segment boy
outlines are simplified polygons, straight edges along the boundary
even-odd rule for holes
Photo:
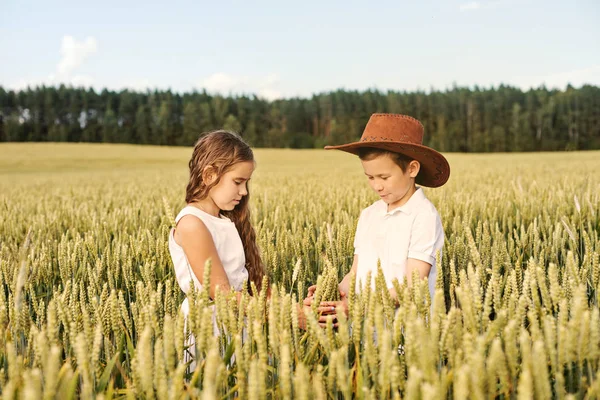
[[[448,181],[450,170],[447,160],[437,151],[422,145],[423,125],[417,120],[409,116],[394,114],[373,114],[366,126],[360,141],[338,146],[326,146],[325,149],[339,149],[359,156],[366,176],[372,189],[379,195],[380,199],[362,211],[359,219],[354,242],[355,251],[352,268],[339,285],[341,294],[348,293],[351,274],[356,273],[357,291],[370,282],[365,281],[370,270],[373,280],[377,273],[377,262],[380,261],[388,289],[393,299],[398,300],[392,283],[395,278],[402,282],[405,276],[410,286],[413,271],[417,271],[421,279],[428,278],[430,294],[433,299],[437,269],[435,254],[443,249],[444,233],[439,215],[435,207],[426,197],[419,185],[430,187],[440,187]],[[323,302],[320,306],[331,306],[331,314],[338,308],[347,312],[347,299],[343,296],[341,302]],[[310,305],[316,286],[311,286],[304,305]]]

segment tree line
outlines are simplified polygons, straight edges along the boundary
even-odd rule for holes
[[[317,94],[309,98],[293,98],[270,101],[251,95],[224,96],[195,91],[181,94],[168,90],[139,92],[84,89],[62,86],[56,87],[38,87],[15,91],[0,87],[0,141],[136,143],[162,145],[192,145],[202,132],[222,128],[239,132],[252,146],[260,147],[320,148],[325,145],[358,140],[370,115],[375,112],[384,112],[408,114],[422,121],[425,128],[424,144],[447,152],[543,151],[600,149],[600,87],[585,85],[580,88],[569,86],[564,90],[539,88],[526,91],[506,85],[488,89],[456,87],[443,91],[413,92],[367,90],[363,91],[340,90]]]

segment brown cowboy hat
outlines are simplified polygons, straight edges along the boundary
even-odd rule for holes
[[[422,144],[424,129],[423,125],[416,119],[406,115],[377,113],[372,114],[364,130],[360,141],[336,146],[325,146],[325,150],[337,149],[357,155],[360,148],[377,148],[402,154],[420,162],[420,171],[415,180],[417,184],[429,187],[440,187],[446,183],[450,174],[450,167],[445,157],[438,152]]]

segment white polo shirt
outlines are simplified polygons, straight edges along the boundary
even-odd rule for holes
[[[444,240],[444,233],[440,217],[435,207],[426,197],[422,189],[418,186],[416,191],[404,205],[388,212],[386,203],[381,199],[362,211],[359,219],[354,243],[355,253],[358,257],[356,290],[361,290],[366,282],[367,274],[371,270],[372,282],[374,288],[374,279],[377,273],[377,263],[379,258],[388,288],[393,288],[393,281],[396,277],[401,283],[404,278],[407,259],[412,258],[427,262],[432,265],[428,278],[431,299],[433,300],[437,270],[436,265],[436,252],[440,251],[440,258]]]

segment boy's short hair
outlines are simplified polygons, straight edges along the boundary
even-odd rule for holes
[[[382,155],[387,155],[400,167],[403,172],[406,172],[406,169],[411,161],[415,160],[403,154],[402,154],[378,148],[370,147],[363,147],[358,149],[358,155],[361,160],[371,160]]]

